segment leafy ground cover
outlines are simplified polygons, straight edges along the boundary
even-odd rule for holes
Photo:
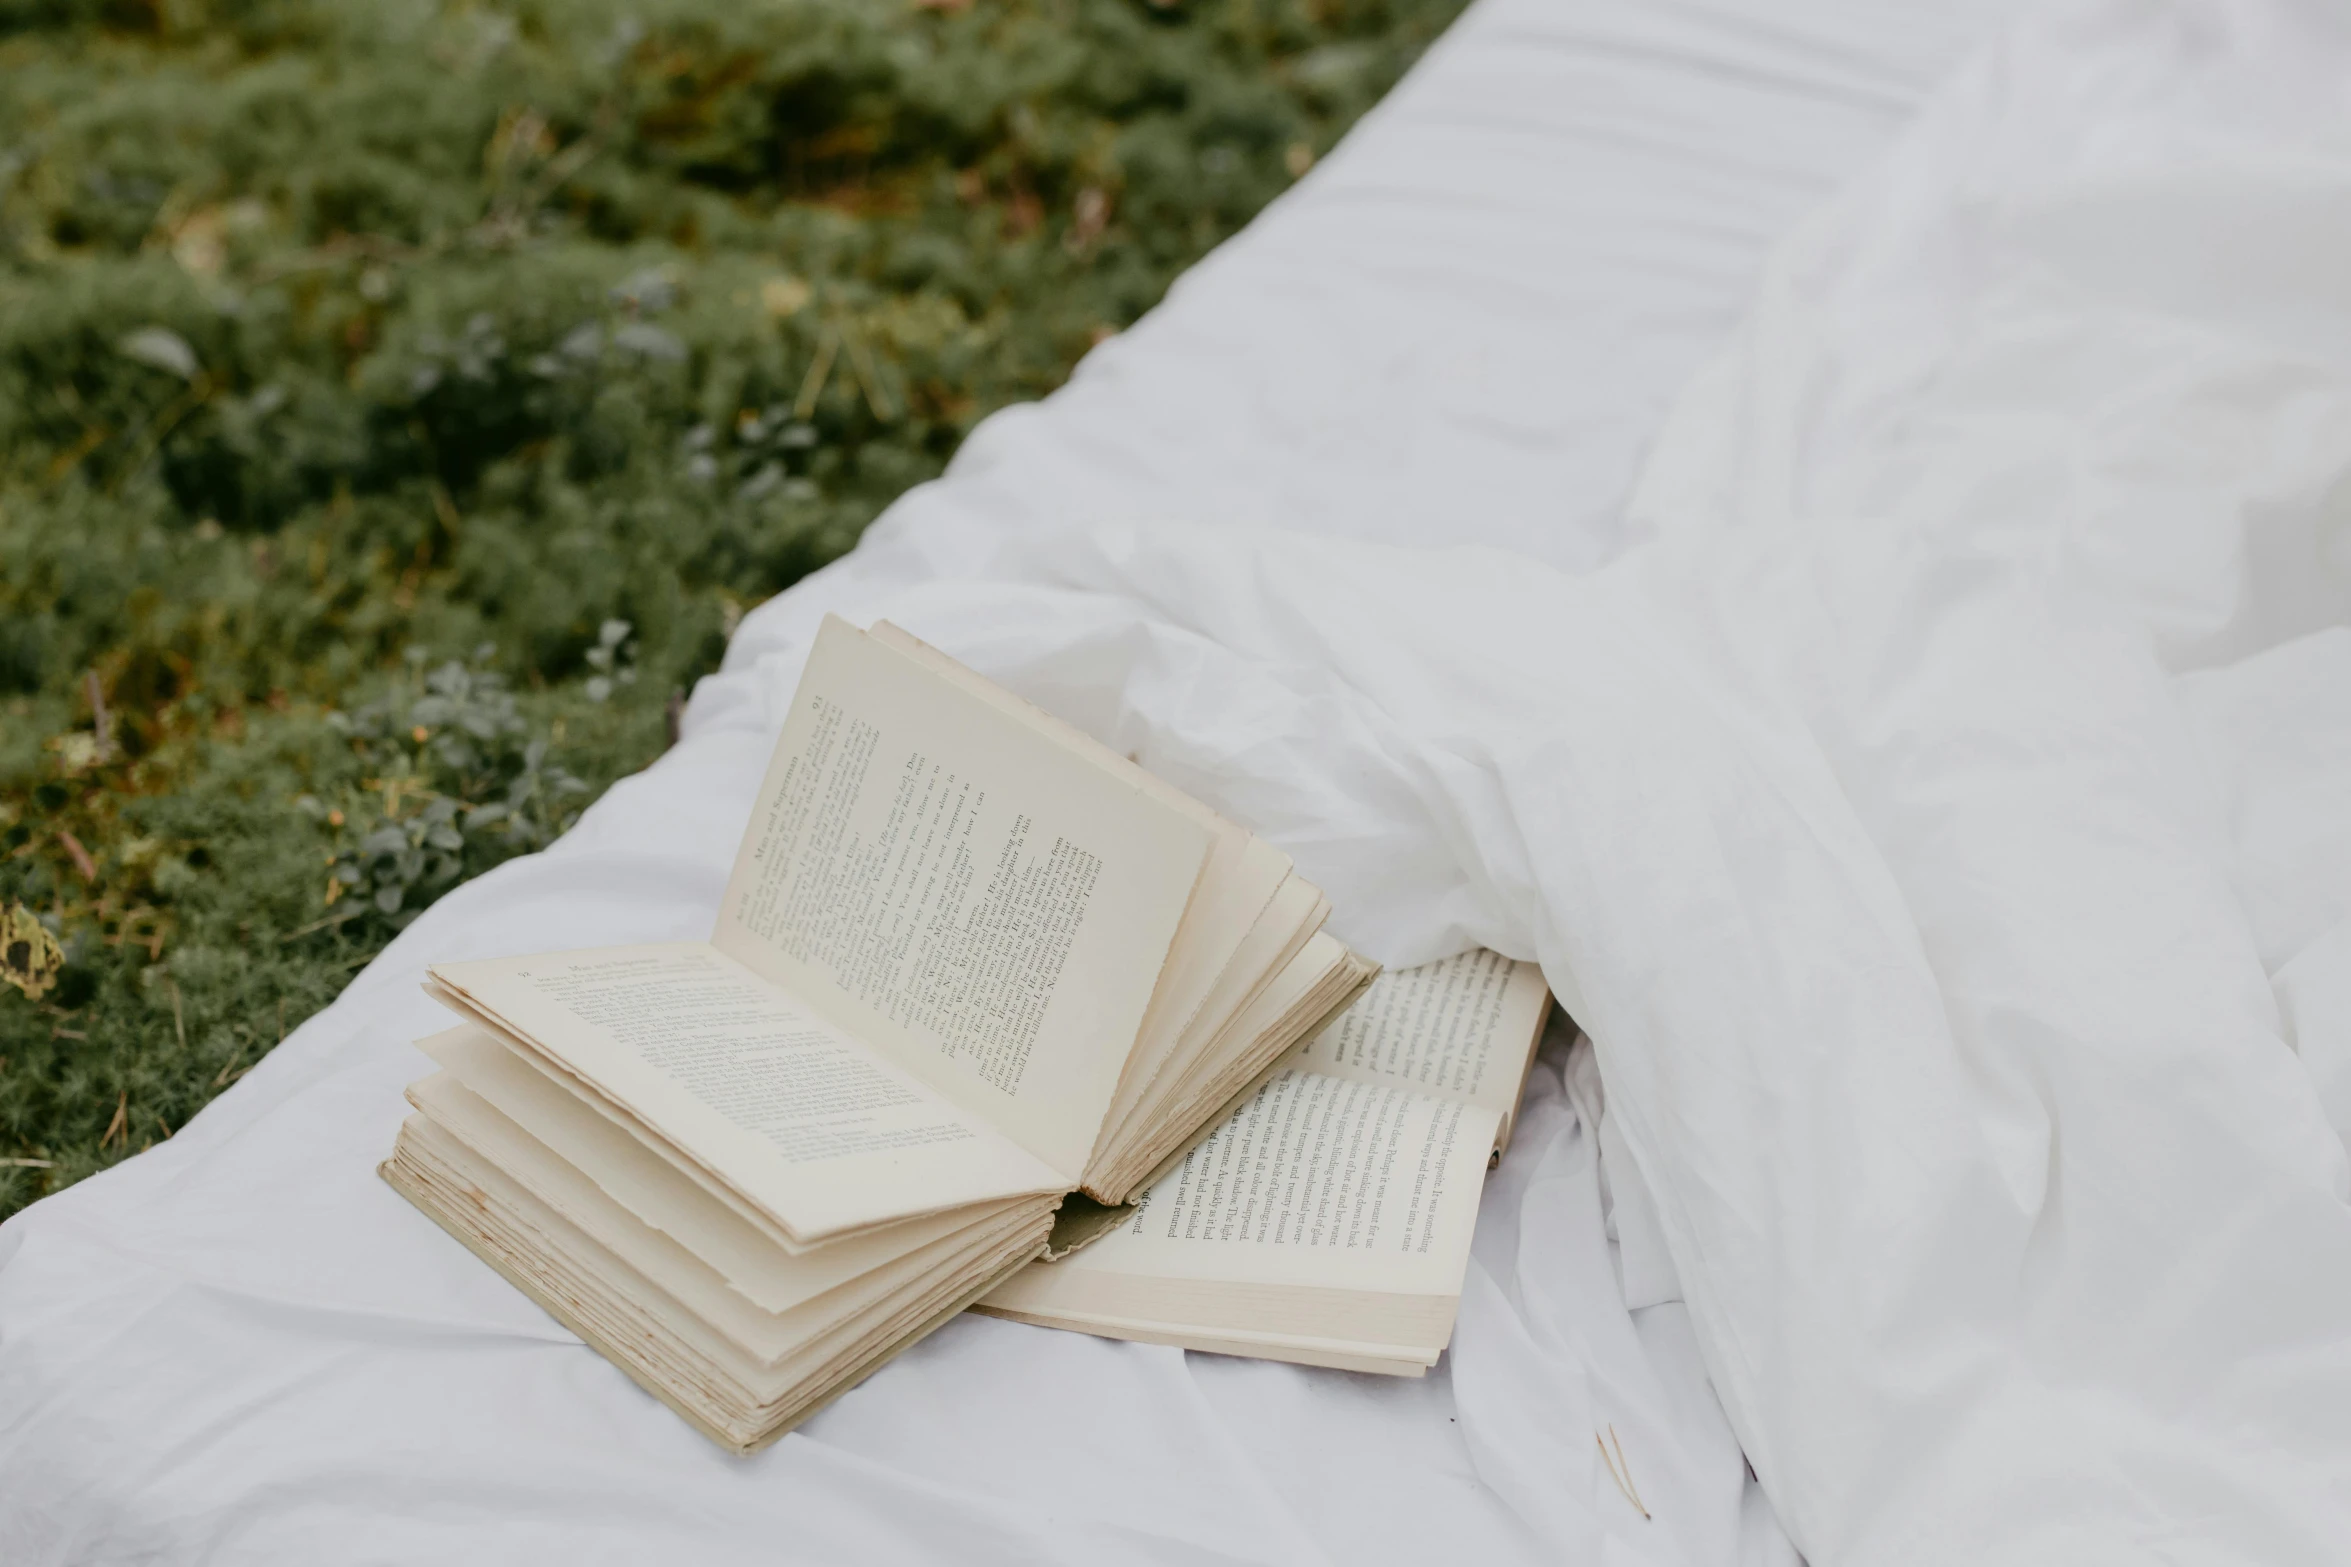
[[[741,612],[840,552],[899,491],[936,473],[979,417],[1057,385],[1080,355],[1149,307],[1175,275],[1306,170],[1452,17],[1459,0],[570,0],[496,6],[447,0],[0,0],[0,980],[0,1215],[172,1134],[452,885],[557,836],[602,787],[659,753],[675,698],[714,663]]]

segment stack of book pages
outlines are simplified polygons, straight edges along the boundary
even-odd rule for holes
[[[867,632],[826,620],[758,795],[710,940],[434,964],[428,988],[464,1021],[422,1044],[440,1070],[419,1083],[384,1177],[430,1217],[704,1432],[736,1451],[770,1440],[1046,1251],[1064,1197],[1082,1191],[1106,1222],[1367,985],[1375,969],[1320,932],[1329,906],[1280,853],[1119,756],[885,623]],[[1061,1246],[1085,1239],[1086,1226],[1064,1216]]]
[[[1196,1349],[1372,1372],[1418,1376],[1435,1363],[1452,1335],[1486,1169],[1501,1155],[1551,1002],[1539,968],[1480,950],[1380,977],[1345,1015],[1288,1054],[1243,1106],[1156,1183],[1113,1229],[1074,1253],[1030,1266],[984,1297],[977,1309],[1029,1323]]]

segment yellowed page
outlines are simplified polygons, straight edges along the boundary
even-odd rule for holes
[[[1328,915],[1328,902],[1313,884],[1293,875],[1286,877],[1256,917],[1228,967],[1171,1050],[1160,1059],[1148,1075],[1138,1074],[1121,1085],[1106,1135],[1099,1141],[1087,1175],[1120,1160],[1131,1145],[1146,1140],[1167,1109],[1188,1097],[1198,1079],[1213,1074],[1221,1059],[1246,1044],[1251,1035],[1244,1019],[1258,1015],[1261,998],[1281,982]]]
[[[1294,880],[1288,855],[1237,829],[1226,832],[1211,860],[1173,951],[1151,1017],[1128,1060],[1090,1156],[1098,1160],[1130,1097],[1162,1074],[1169,1062],[1183,1054],[1197,1026],[1213,1023],[1208,1006],[1229,976],[1244,983],[1259,976],[1246,973],[1241,956],[1256,922],[1271,907],[1284,883]]]
[[[679,1304],[651,1276],[479,1160],[463,1171],[449,1168],[425,1144],[432,1124],[420,1115],[404,1126],[393,1157],[378,1168],[390,1184],[561,1321],[697,1425],[741,1427],[721,1441],[763,1440],[951,1318],[1038,1249],[1051,1217],[1042,1203],[1014,1212],[950,1252],[909,1260],[907,1280],[891,1295],[855,1309],[779,1360],[767,1361]],[[446,1139],[438,1139],[442,1152],[462,1152]]]
[[[1067,750],[1030,726],[835,617],[827,618],[812,651],[723,900],[715,944],[1075,1183],[1139,1032],[1210,847],[1210,829]]]
[[[1034,1213],[1002,1208],[968,1229],[939,1238],[857,1276],[839,1280],[779,1311],[763,1310],[728,1286],[720,1276],[667,1237],[636,1222],[582,1175],[556,1159],[524,1160],[524,1170],[507,1166],[428,1110],[404,1123],[398,1155],[427,1168],[454,1175],[512,1213],[518,1210],[518,1192],[577,1227],[701,1324],[760,1361],[772,1364],[796,1353],[846,1319],[887,1305],[893,1295],[923,1285],[929,1272],[965,1253],[974,1244],[1029,1227]]]
[[[1007,1207],[1033,1198],[968,1207],[909,1221],[790,1254],[623,1131],[550,1082],[485,1033],[469,1027],[419,1042],[445,1070],[409,1087],[410,1102],[529,1185],[529,1166],[556,1161],[587,1179],[634,1218],[674,1240],[760,1309],[779,1312],[937,1240],[980,1224]]]
[[[611,948],[434,966],[433,977],[634,1114],[803,1243],[890,1220],[1067,1187],[1063,1177],[969,1112],[859,1044],[715,947],[696,943]]]
[[[1491,1109],[1418,1095],[1391,1084],[1340,1079],[1290,1068],[1279,1071],[1224,1124],[1145,1194],[1132,1221],[1073,1255],[1023,1275],[1023,1287],[1051,1291],[1050,1276],[1109,1273],[1242,1284],[1290,1285],[1434,1296],[1458,1295],[1496,1120]]]
[[[1477,1104],[1501,1116],[1498,1141],[1506,1142],[1549,1003],[1549,992],[1538,964],[1511,960],[1488,949],[1476,948],[1438,961],[1377,976],[1364,996],[1330,1026],[1298,1047],[1291,1060],[1302,1069],[1350,1079],[1398,1084],[1429,1095]]]
[[[820,1245],[837,1243],[836,1238],[812,1243],[797,1238],[703,1163],[594,1084],[428,973],[424,991],[465,1021],[456,1032],[474,1031],[492,1038],[506,1049],[511,1059],[635,1141],[782,1250],[796,1255]],[[847,1232],[858,1235],[873,1234],[909,1220],[897,1219]],[[438,1035],[416,1042],[430,1054],[429,1041]]]
[[[1228,1027],[1228,1034],[1201,1070],[1187,1077],[1177,1098],[1155,1104],[1143,1125],[1148,1135],[1121,1150],[1120,1159],[1088,1193],[1100,1200],[1134,1195],[1155,1182],[1280,1067],[1282,1057],[1303,1038],[1317,1031],[1359,994],[1377,968],[1318,931]]]
[[[1123,1072],[1104,1135],[1203,1023],[1202,1044],[1247,992],[1277,966],[1243,950],[1256,923],[1292,873],[1289,857],[1066,721],[1005,690],[898,626],[878,621],[869,634],[1014,717],[1065,750],[1202,825],[1212,833],[1212,847],[1139,1036]],[[1211,1010],[1221,992],[1223,1013]]]

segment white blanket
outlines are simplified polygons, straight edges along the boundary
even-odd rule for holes
[[[1482,108],[1515,132],[1566,100],[1503,91],[1532,37],[1590,46],[1566,18],[1488,6],[1334,165],[1043,408],[990,423],[946,482],[910,497],[853,556],[749,619],[671,758],[613,793],[563,845],[454,894],[314,1024],[168,1146],[0,1231],[0,1559],[624,1559],[1733,1562],[1789,1549],[1739,1461],[1743,1446],[1793,1540],[1816,1562],[2337,1560],[2351,1514],[2351,629],[2351,43],[2324,7],[2112,4],[2035,21],[1957,78],[1871,178],[1780,248],[1742,335],[1679,402],[1627,513],[1600,458],[1637,438],[1540,422],[1607,405],[1605,374],[1536,361],[1513,319],[1589,321],[1506,258],[1511,205],[1468,198],[1438,304],[1483,372],[1443,374],[1401,312],[1393,378],[1342,238],[1391,221],[1398,268],[1442,226],[1368,195]],[[531,946],[700,934],[816,615],[895,617],[1277,838],[1335,898],[1340,932],[1394,963],[1479,941],[1542,959],[1595,1037],[1608,1092],[1555,1050],[1487,1208],[1449,1367],[1425,1385],[1343,1377],[963,1320],[757,1461],[723,1460],[372,1182],[432,1010],[410,989],[422,961]],[[1673,57],[1720,63],[1642,11],[1599,13]],[[1528,551],[1408,551],[1375,541],[1480,531]],[[1616,1492],[1592,1439],[1614,1426],[1650,1519]],[[1786,67],[1881,80],[1821,43]],[[1663,372],[1627,361],[1621,400],[1662,397]],[[1222,361],[1247,379],[1239,402],[1197,403]]]

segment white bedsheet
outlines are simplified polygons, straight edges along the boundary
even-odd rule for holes
[[[2087,1],[2041,15],[1955,79],[1884,164],[1779,249],[1738,338],[1682,395],[1651,456],[1612,563],[1581,576],[1482,548],[1423,553],[1265,530],[1007,522],[995,527],[911,505],[823,587],[853,615],[885,613],[1063,708],[1283,841],[1333,894],[1342,933],[1397,963],[1479,942],[1541,957],[1598,1043],[1628,1299],[1672,1299],[1781,1524],[1816,1563],[2351,1560],[2351,514],[2351,13],[2334,4]],[[1706,1561],[1733,1533],[1696,1418],[1650,1424],[1660,1391],[1611,1377],[1674,1362],[1602,1350],[1590,1282],[1556,1251],[1560,1166],[1538,1165],[1504,1236],[1487,1227],[1451,1364],[1455,1409],[1481,1480],[1560,1540]],[[1606,1421],[1687,1489],[1620,1534],[1599,1490],[1557,1483],[1580,1433]],[[735,649],[731,688],[771,704],[808,634],[816,595],[777,605]]]
[[[848,560],[751,617],[672,756],[601,804],[563,846],[456,893],[271,1060],[169,1144],[0,1230],[0,1561],[1785,1561],[1780,1524],[1818,1562],[2340,1561],[2351,1531],[2351,360],[2351,44],[2332,5],[2108,3],[2054,10],[1955,79],[1882,166],[1779,248],[1734,343],[1680,398],[1626,505],[1652,424],[1734,315],[1766,240],[1879,143],[1971,23],[1919,9],[1482,5],[1342,153],[1045,405],[998,418]],[[702,933],[814,616],[891,614],[1283,841],[1336,898],[1340,931],[1394,963],[1484,940],[1573,980],[1609,1086],[1555,1048],[1486,1209],[1454,1353],[1428,1383],[1345,1377],[962,1320],[761,1458],[724,1460],[401,1204],[372,1177],[435,1012],[412,988],[427,959]],[[1591,1443],[1613,1425],[1653,1519],[1618,1496]]]

